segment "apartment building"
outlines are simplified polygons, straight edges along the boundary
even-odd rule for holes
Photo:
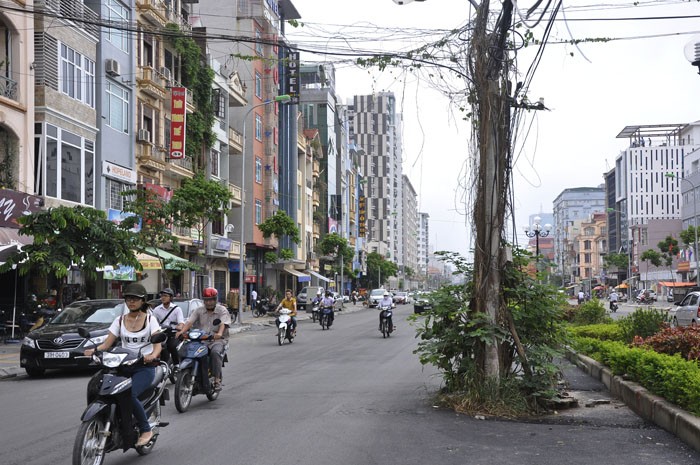
[[[418,215],[417,234],[418,238],[417,243],[417,272],[422,276],[426,276],[428,272],[428,266],[430,254],[429,247],[429,214],[424,212],[419,212]]]
[[[406,175],[402,175],[402,188],[403,192],[402,197],[403,202],[402,211],[402,217],[403,261],[403,269],[404,281],[407,282],[410,278],[405,270],[410,269],[413,274],[417,273],[419,268],[418,244],[419,240],[418,233],[418,226],[419,218],[417,208],[417,195],[410,180]]]

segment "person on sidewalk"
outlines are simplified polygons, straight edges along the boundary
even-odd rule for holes
[[[156,318],[148,314],[147,292],[143,285],[136,283],[130,283],[123,292],[126,306],[130,312],[116,318],[109,328],[106,340],[95,348],[85,350],[83,355],[90,356],[96,351],[104,351],[113,346],[117,339],[121,338],[122,347],[134,350],[140,350],[145,364],[132,367],[130,375],[132,383],[131,392],[132,411],[139,429],[140,435],[135,445],[139,447],[148,444],[153,435],[144,407],[138,397],[150,386],[155,377],[155,366],[148,366],[148,364],[155,361],[161,354],[161,344],[147,344],[150,336],[160,331],[160,327]]]
[[[584,303],[585,299],[585,294],[583,290],[580,290],[578,293],[578,304],[580,305]]]
[[[218,303],[218,291],[214,288],[205,288],[202,293],[202,298],[204,302],[204,306],[194,309],[181,329],[176,335],[179,338],[181,334],[186,332],[192,327],[200,329],[204,331],[213,333],[213,339],[204,341],[209,349],[212,375],[215,379],[213,387],[215,391],[220,391],[222,387],[221,383],[223,360],[226,342],[229,337],[229,328],[231,324],[231,318],[229,313],[225,306]],[[217,318],[221,321],[215,326],[214,322]]]
[[[161,327],[165,326],[167,328],[181,329],[184,323],[184,316],[181,308],[172,302],[175,294],[171,288],[164,288],[160,294],[161,304],[151,311]],[[167,362],[168,356],[172,359],[173,370],[178,371],[180,360],[177,347],[179,342],[172,332],[168,332],[169,337],[163,345],[166,350],[162,354],[162,359]]]

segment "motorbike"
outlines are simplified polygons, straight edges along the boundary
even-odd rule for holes
[[[330,317],[333,310],[331,307],[325,307],[321,309],[320,318],[319,317],[320,324],[323,330],[329,329],[331,325]]]
[[[203,342],[213,338],[213,333],[208,333],[198,329],[192,329],[187,334],[186,341],[180,349],[180,369],[175,382],[175,405],[178,412],[183,413],[187,411],[191,403],[192,397],[199,394],[205,394],[209,402],[217,399],[220,391],[214,389],[214,379],[209,366],[209,347]],[[227,354],[229,344],[225,345],[222,367],[228,361]],[[220,324],[220,319],[213,320],[214,326]]]
[[[277,333],[278,345],[283,345],[285,340],[288,340],[291,345],[295,336],[295,331],[292,330],[292,322],[290,314],[291,310],[284,308],[282,308],[279,313],[278,322],[279,322],[278,329]]]
[[[271,305],[268,298],[262,298],[257,300],[257,304],[253,307],[253,317],[262,317],[266,316],[269,311],[271,311]]]
[[[72,458],[73,465],[101,465],[107,453],[120,449],[127,450],[133,447],[139,455],[147,455],[152,451],[162,428],[169,424],[161,421],[161,408],[170,397],[165,385],[169,373],[167,364],[161,361],[157,367],[155,377],[149,388],[140,395],[154,436],[148,443],[142,446],[135,446],[139,432],[134,420],[130,414],[131,398],[129,391],[132,379],[124,374],[124,369],[144,362],[140,350],[136,351],[117,346],[108,351],[96,352],[91,356],[94,362],[103,368],[91,380],[88,385],[88,405],[81,417],[81,422],[74,444]],[[157,333],[150,337],[150,343],[162,343],[167,337],[162,333]],[[91,335],[83,328],[79,328],[79,334],[86,339]]]
[[[169,352],[168,351],[164,344],[161,353],[161,360],[168,364],[169,372],[169,379],[174,385],[176,382],[176,372],[174,364]],[[167,340],[169,340],[176,337],[177,329],[177,323],[173,322],[168,323],[170,324],[162,324],[161,327],[162,332],[167,336]],[[184,341],[180,341],[177,345],[178,353],[184,344]]]
[[[393,331],[393,327],[388,323],[393,314],[392,306],[390,305],[379,306],[380,314],[380,330],[384,338],[390,337],[390,336]]]
[[[610,302],[610,308],[611,312],[615,313],[618,309],[619,308],[616,302]]]

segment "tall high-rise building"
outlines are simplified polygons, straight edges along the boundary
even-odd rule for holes
[[[424,212],[419,212],[418,215],[419,218],[418,223],[418,235],[417,250],[418,266],[417,271],[423,276],[427,275],[430,252],[429,247],[429,214]]]
[[[418,226],[419,218],[417,208],[417,197],[416,192],[407,176],[403,174],[402,178],[403,202],[402,213],[403,263],[404,270],[409,267],[413,273],[417,273],[419,260],[418,253]]]
[[[349,108],[350,130],[350,142],[363,148],[364,152],[359,157],[360,169],[367,179],[365,190],[367,198],[367,246],[369,252],[378,252],[393,261],[399,266],[403,265],[402,217],[403,213],[402,164],[401,130],[402,122],[401,115],[396,112],[396,102],[394,94],[390,92],[381,92],[376,94],[355,96]]]

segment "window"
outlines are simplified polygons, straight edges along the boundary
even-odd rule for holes
[[[128,185],[105,177],[106,181],[106,189],[105,196],[107,209],[113,209],[119,211],[123,211],[123,206],[124,198],[121,193],[129,189]]]
[[[257,199],[255,201],[255,224],[261,224],[262,222],[262,201]]]
[[[42,158],[45,174],[45,189],[40,194],[55,198],[87,205],[94,205],[94,142],[50,124],[46,124],[46,135]]]
[[[259,57],[263,55],[263,50],[262,35],[260,31],[256,29],[255,34],[255,49],[256,53]]]
[[[61,88],[61,92],[93,108],[95,105],[95,62],[91,60],[64,44],[60,44],[60,59],[59,80]]]
[[[255,163],[255,182],[258,183],[262,183],[262,162],[261,158],[257,157],[256,156]]]
[[[106,103],[107,108],[105,117],[108,126],[120,132],[129,133],[129,122],[128,118],[129,112],[129,93],[127,89],[107,80],[106,87],[107,96]]]
[[[584,249],[586,250],[590,250],[591,248],[591,241],[589,240],[585,240],[584,243]]]
[[[262,134],[263,130],[262,127],[262,118],[261,116],[256,114],[255,117],[255,138],[260,141],[262,141]]]
[[[129,11],[125,6],[115,0],[106,0],[105,6],[107,10],[106,15],[108,22],[118,23],[123,26],[127,25],[129,21]],[[129,49],[129,41],[127,31],[115,28],[107,28],[107,40],[114,44],[118,48],[123,51],[128,53]]]
[[[262,99],[262,76],[258,73],[256,71],[255,76],[255,94],[257,98]]]
[[[226,106],[225,101],[225,96],[221,89],[217,88],[212,91],[212,96],[213,110],[216,117],[220,119],[225,119],[225,110]]]
[[[219,177],[220,165],[220,152],[215,149],[211,149],[210,154],[211,172],[212,176]]]

